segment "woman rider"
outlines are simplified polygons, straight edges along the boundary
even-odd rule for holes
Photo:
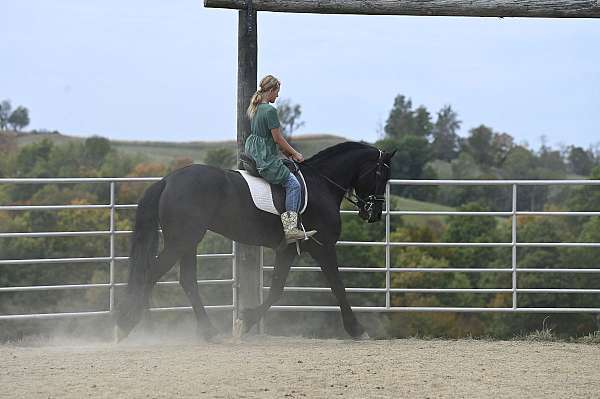
[[[277,111],[270,103],[274,103],[278,96],[281,83],[274,77],[268,74],[260,82],[258,89],[252,98],[246,113],[251,120],[251,133],[245,141],[245,153],[254,159],[260,176],[272,184],[278,184],[284,186],[286,195],[285,204],[286,211],[281,216],[285,237],[288,243],[314,235],[316,231],[306,231],[306,237],[304,231],[298,229],[298,213],[300,206],[301,189],[297,179],[282,162],[278,155],[278,147],[282,153],[298,162],[304,162],[303,155],[290,146],[283,136],[281,132]]]

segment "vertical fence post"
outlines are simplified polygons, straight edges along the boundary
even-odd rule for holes
[[[252,0],[247,0],[245,9],[239,10],[238,39],[238,67],[237,98],[237,145],[238,165],[240,164],[239,156],[244,150],[245,139],[250,134],[250,121],[246,115],[246,111],[252,96],[256,92],[257,80],[257,12],[253,9]],[[239,282],[238,295],[238,305],[240,309],[254,307],[259,304],[260,296],[260,281],[259,248],[237,243],[236,250],[236,258],[237,278]]]
[[[239,11],[238,37],[238,63],[237,86],[237,155],[238,167],[241,167],[240,159],[240,155],[244,150],[245,141],[250,132],[250,121],[246,114],[246,110],[252,97],[256,91],[257,83],[257,14],[252,7],[252,0],[247,0],[247,9],[243,9]]]
[[[386,211],[385,234],[385,257],[386,279],[386,309],[390,309],[391,305],[390,290],[391,286],[390,263],[390,183],[388,182],[386,186]]]
[[[239,285],[237,269],[237,264],[236,260],[237,256],[236,251],[237,253],[237,243],[234,241],[232,241],[232,256],[233,254],[232,263],[232,281],[233,279],[232,288],[232,303],[233,307],[232,316],[233,317],[232,322],[232,326],[238,318],[238,293]]]
[[[111,180],[110,185],[110,253],[109,276],[109,310],[114,317],[115,281],[115,212],[115,182]],[[115,340],[117,336],[117,327],[115,323],[113,334],[114,333]]]
[[[260,246],[259,267],[259,299],[260,303],[264,303],[264,288],[263,290],[264,284],[264,248]],[[258,325],[258,330],[260,334],[264,334],[265,328],[265,322],[264,324],[265,317],[262,317]]]
[[[512,187],[512,308],[517,310],[517,184],[513,184]]]

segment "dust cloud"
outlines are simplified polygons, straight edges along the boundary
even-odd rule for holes
[[[516,341],[454,340],[426,340],[414,339],[358,341],[331,339],[287,338],[267,336],[251,336],[238,343],[226,342],[216,344],[200,342],[193,338],[189,341],[159,341],[160,336],[140,335],[120,344],[54,340],[44,343],[0,346],[0,397],[55,398],[108,397],[149,398],[268,398],[395,397],[477,397],[524,398],[595,397],[600,390],[600,373],[596,364],[600,356],[600,346],[569,343],[547,343]]]

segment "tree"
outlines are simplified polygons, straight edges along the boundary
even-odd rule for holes
[[[492,142],[493,136],[494,134],[491,128],[484,125],[478,127],[470,130],[470,134],[466,141],[466,147],[464,148],[476,161],[479,165],[485,168],[488,168],[493,165],[494,158]]]
[[[590,145],[589,149],[588,150],[593,156],[595,166],[599,166],[600,164],[600,142],[596,142],[596,143]]]
[[[417,137],[412,135],[407,135],[398,140],[386,139],[378,141],[375,146],[389,152],[396,150],[396,153],[392,159],[392,178],[403,179],[420,179],[426,164],[431,160],[431,149],[426,139],[421,137]]]
[[[15,155],[17,151],[17,146],[15,134],[10,132],[0,132],[0,177],[10,177],[13,172]],[[1,191],[0,194],[1,197]]]
[[[384,129],[386,136],[390,138],[394,138],[398,139],[406,135],[410,135],[427,138],[431,135],[433,128],[429,111],[424,106],[420,106],[415,110],[412,109],[412,101],[401,94],[394,99],[394,104],[386,122]]]
[[[0,133],[0,154],[9,154],[14,151],[17,149],[16,140],[14,133]]]
[[[12,108],[12,106],[9,100],[3,100],[0,104],[0,130],[6,130],[8,124],[8,120],[11,114]]]
[[[12,129],[18,131],[25,127],[29,125],[30,121],[28,108],[23,107],[19,106],[11,113],[7,121],[8,124],[11,125]]]
[[[279,101],[277,106],[278,114],[281,125],[281,129],[284,136],[288,138],[292,135],[295,130],[300,128],[300,127],[304,126],[305,122],[300,122],[299,120],[302,113],[300,104],[292,104],[290,99],[285,99]]]
[[[84,152],[85,160],[86,164],[92,167],[96,168],[100,167],[108,153],[111,151],[111,145],[109,139],[98,136],[93,136],[86,139],[84,143]]]
[[[536,173],[537,163],[537,159],[531,151],[524,147],[520,146],[516,146],[508,152],[502,165],[503,171],[503,177],[507,179],[533,179],[537,178]]]
[[[567,201],[568,209],[572,211],[600,211],[600,193],[599,186],[584,185],[580,187],[574,188]],[[600,166],[596,166],[592,171],[590,179],[596,180],[600,180]],[[577,220],[581,223],[581,218]]]
[[[457,132],[460,127],[461,123],[456,112],[452,109],[450,105],[446,105],[438,112],[436,121],[432,129],[433,141],[432,146],[433,152],[433,156],[437,159],[448,161],[455,159],[458,155],[458,137]]]
[[[396,150],[396,154],[391,161],[392,178],[397,179],[434,179],[438,178],[432,168],[426,168],[427,163],[432,159],[431,148],[426,138],[412,135],[405,135],[398,139],[389,138],[378,141],[375,146],[389,152]],[[419,199],[431,198],[433,191],[414,186],[406,186],[404,187],[392,186],[392,193],[396,195],[404,195]]]
[[[169,165],[169,171],[173,171],[193,164],[193,159],[188,157],[176,157]]]
[[[460,215],[458,216],[449,216],[447,224],[447,228],[442,237],[442,242],[475,243],[498,242],[506,239],[500,236],[497,228],[498,224],[497,219],[492,216],[470,216]],[[457,247],[449,248],[446,257],[448,264],[452,267],[469,267],[484,268],[493,266],[496,262],[506,260],[503,256],[507,254],[504,248],[469,247]],[[486,206],[471,202],[459,208],[460,211],[471,211],[476,212],[489,211],[490,209]],[[468,276],[473,286],[477,286],[481,276],[476,274],[469,274]]]
[[[419,137],[423,137],[428,138],[432,134],[433,126],[430,113],[424,106],[419,106],[414,112],[413,119],[414,117],[414,130],[413,134]]]
[[[387,120],[384,129],[384,131],[387,137],[397,139],[405,135],[413,134],[415,125],[413,116],[412,103],[410,99],[406,99],[404,95],[399,95],[394,99],[394,103]]]
[[[481,174],[481,170],[479,166],[473,156],[469,152],[463,151],[460,152],[458,157],[451,162],[452,178],[455,179],[477,179]]]
[[[236,161],[236,156],[234,152],[231,148],[225,147],[219,147],[207,151],[204,160],[205,164],[214,166],[222,168],[231,168],[235,165]]]
[[[541,146],[538,154],[539,162],[540,167],[548,170],[562,174],[566,173],[566,166],[564,160],[560,151],[554,150],[546,145],[546,141],[545,137],[542,137],[542,146]]]
[[[54,147],[54,143],[46,138],[41,141],[24,147],[23,147],[17,156],[16,161],[16,177],[52,177],[52,171],[49,171],[47,167],[47,162],[51,152]]]
[[[569,149],[568,160],[571,171],[579,175],[588,176],[591,172],[594,165],[593,153],[584,150],[583,148],[576,146],[571,146]]]
[[[503,164],[506,158],[513,148],[515,148],[514,139],[512,136],[506,133],[494,133],[492,140],[492,148],[494,159],[494,165],[499,166]]]
[[[539,168],[539,160],[531,150],[519,145],[512,148],[505,157],[502,167],[502,177],[506,179],[525,179],[534,180],[551,176],[547,171]],[[531,186],[522,186],[518,188],[517,203],[518,210],[528,210],[533,211],[538,210],[542,210],[548,196],[548,186],[541,185],[539,186],[529,185]]]

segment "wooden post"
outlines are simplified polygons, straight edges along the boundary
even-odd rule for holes
[[[240,163],[239,156],[243,151],[245,140],[250,132],[250,122],[245,113],[252,96],[256,91],[257,83],[257,14],[252,5],[252,1],[248,0],[247,8],[239,11],[238,42],[238,81],[237,104],[237,144],[238,168]],[[260,267],[259,263],[260,251],[258,247],[236,243],[236,258],[237,278],[239,283],[238,290],[238,303],[234,305],[238,310],[257,306],[260,302]]]
[[[488,17],[531,17],[554,18],[600,18],[600,2],[587,0],[459,0],[406,0],[400,1],[378,0],[254,0],[253,6],[256,11],[289,12],[298,13],[383,15],[455,16]],[[205,7],[238,9],[245,8],[246,0],[204,0]]]

